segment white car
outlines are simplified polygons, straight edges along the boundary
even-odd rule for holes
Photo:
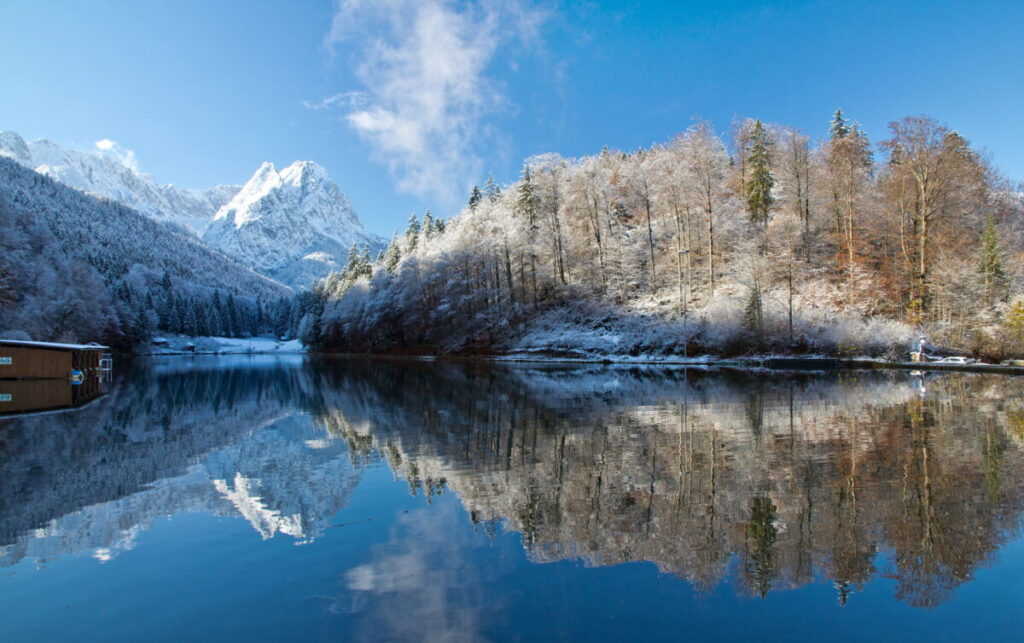
[[[946,357],[938,361],[938,363],[955,364],[970,364],[973,360],[964,357],[956,356],[952,356],[950,357]]]

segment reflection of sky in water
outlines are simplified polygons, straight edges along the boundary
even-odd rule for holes
[[[823,635],[841,625],[851,637],[925,635],[942,639],[969,632],[1003,636],[1022,624],[1015,578],[1024,570],[1020,524],[1024,470],[1024,381],[985,376],[850,373],[830,376],[765,376],[649,368],[487,366],[388,362],[303,363],[300,357],[160,360],[121,368],[108,396],[72,413],[0,421],[0,601],[9,607],[0,624],[2,638],[67,638],[103,630],[113,639],[237,636],[280,639],[468,640],[522,638],[670,638],[687,633],[722,637]]]
[[[475,568],[464,552],[475,544],[466,531],[451,532],[449,526],[459,521],[454,504],[446,503],[434,509],[419,509],[399,516],[392,527],[390,541],[372,547],[371,561],[348,570],[343,577],[352,612],[362,615],[357,636],[368,639],[414,639],[463,641],[481,638],[480,612],[484,609],[480,587],[482,577],[489,571]],[[487,605],[492,610],[497,606]]]

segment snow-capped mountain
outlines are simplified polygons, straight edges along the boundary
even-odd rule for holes
[[[0,130],[0,156],[9,157],[21,165],[86,193],[115,200],[157,221],[194,234],[209,245],[261,273],[293,286],[308,287],[312,282],[343,266],[353,243],[368,244],[373,252],[384,246],[384,239],[366,232],[346,197],[321,166],[309,161],[296,162],[279,172],[271,163],[264,163],[244,186],[223,185],[201,190],[180,189],[172,185],[160,185],[153,177],[138,170],[132,154],[110,141],[100,141],[93,151],[71,150],[44,139],[28,142],[15,132]]]
[[[105,154],[99,149],[95,151],[82,151],[67,149],[47,140],[42,139],[26,143],[16,132],[0,131],[0,156],[8,156],[23,165],[72,187],[94,195],[113,199],[163,223],[178,226],[197,235],[201,235],[213,214],[239,191],[239,186],[219,186],[203,190],[191,190],[179,189],[172,185],[160,185],[149,175],[140,172],[115,155]]]
[[[279,171],[270,163],[264,163],[230,201],[218,210],[203,235],[203,240],[217,249],[260,272],[292,286],[306,286],[343,265],[353,244],[369,245],[373,251],[384,246],[384,239],[365,231],[348,200],[322,166],[310,161],[299,161]]]

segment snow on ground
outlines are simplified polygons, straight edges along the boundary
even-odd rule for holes
[[[154,339],[152,344],[138,351],[143,354],[237,354],[260,353],[296,353],[305,352],[305,348],[298,339],[283,341],[270,337],[236,338],[224,337],[202,337],[172,336],[168,335]]]
[[[686,355],[685,339],[693,337],[699,329],[695,324],[664,322],[650,315],[620,315],[605,311],[585,310],[577,307],[551,310],[531,322],[525,332],[499,348],[511,356],[542,356],[583,359],[605,358],[617,361],[647,361],[669,358],[680,358]]]

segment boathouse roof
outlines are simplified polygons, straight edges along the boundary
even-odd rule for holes
[[[109,347],[97,343],[79,344],[45,342],[22,340],[16,340],[0,339],[0,345],[42,349],[74,351],[95,350],[109,350]]]

